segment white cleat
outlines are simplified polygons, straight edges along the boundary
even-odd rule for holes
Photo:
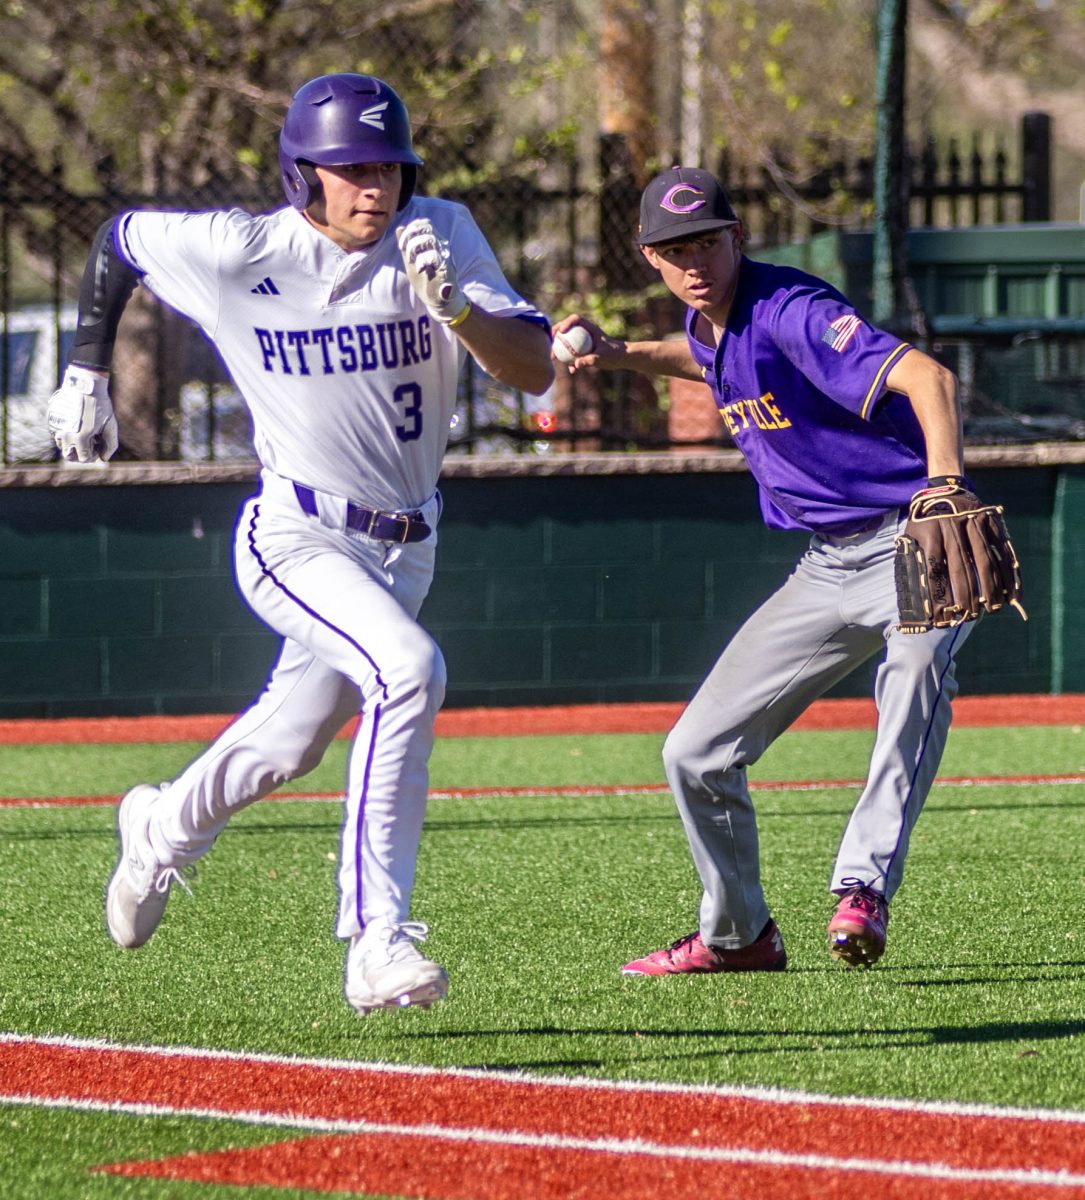
[[[417,1007],[426,1009],[447,995],[448,979],[443,967],[425,958],[414,943],[425,940],[429,928],[421,922],[405,922],[397,925],[384,925],[353,938],[347,952],[344,991],[350,1005],[363,1015],[375,1009]]]
[[[137,948],[149,940],[161,921],[168,898],[171,884],[175,882],[188,889],[177,868],[163,866],[157,862],[148,834],[149,810],[161,794],[160,789],[150,785],[137,785],[125,795],[119,807],[117,821],[120,846],[119,861],[106,891],[106,922],[110,935],[116,944],[127,949]]]

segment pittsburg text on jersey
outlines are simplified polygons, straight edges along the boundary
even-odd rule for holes
[[[317,374],[354,373],[408,366],[428,360],[432,354],[432,322],[427,314],[416,318],[370,324],[356,324],[308,329],[278,329],[254,328],[266,372],[307,376]]]

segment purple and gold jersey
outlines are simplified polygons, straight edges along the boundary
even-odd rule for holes
[[[912,347],[866,322],[840,293],[822,280],[798,270],[743,258],[737,290],[723,337],[716,348],[696,338],[696,310],[687,310],[686,327],[691,350],[712,390],[720,414],[758,484],[762,514],[768,527],[848,534],[895,508],[903,507],[926,480],[925,440],[907,397],[884,390],[889,369]]]

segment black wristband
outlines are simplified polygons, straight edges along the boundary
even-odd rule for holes
[[[962,475],[944,475],[929,477],[927,481],[927,489],[946,487],[957,487],[972,492],[976,491],[969,477]]]

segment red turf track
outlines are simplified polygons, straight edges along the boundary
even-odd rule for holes
[[[1085,1126],[1079,1121],[862,1107],[842,1101],[802,1102],[710,1093],[623,1090],[438,1073],[415,1074],[202,1056],[164,1057],[141,1050],[7,1041],[0,1033],[0,1100],[147,1106],[174,1111],[272,1115],[376,1124],[382,1130],[303,1136],[247,1150],[193,1153],[157,1161],[102,1164],[100,1170],[120,1175],[337,1192],[390,1193],[430,1200],[648,1200],[725,1195],[730,1200],[844,1200],[873,1190],[891,1200],[1013,1200],[1036,1195],[1085,1198]],[[671,726],[681,705],[654,704],[511,710],[450,710],[438,718],[443,736],[596,732],[663,732]],[[0,722],[0,743],[210,740],[231,720],[226,715],[190,718]],[[1085,697],[1012,696],[957,699],[956,725],[1085,724]],[[875,710],[869,701],[820,701],[796,728],[872,728]],[[1076,1181],[1063,1187],[1052,1173],[1034,1181],[968,1180],[959,1171],[1072,1172]],[[679,1156],[681,1152],[731,1154],[723,1162]],[[650,1154],[615,1139],[653,1144],[662,1152]],[[589,1148],[568,1144],[573,1139],[607,1139]],[[496,1134],[520,1139],[510,1144],[493,1141]],[[868,1160],[847,1169],[839,1160]],[[795,1161],[817,1155],[821,1164]],[[909,1163],[926,1173],[908,1175]]]
[[[672,726],[683,706],[677,702],[546,707],[451,709],[437,715],[438,736],[472,736],[589,733],[663,732]],[[211,740],[233,719],[231,715],[214,714],[194,716],[154,716],[115,718],[24,719],[0,721],[0,744],[73,743],[93,742],[120,743]],[[954,723],[958,726],[1001,726],[1085,724],[1085,695],[1016,695],[960,697],[954,702]],[[874,728],[876,714],[873,700],[819,700],[794,724],[796,729]],[[353,728],[349,724],[340,736],[349,736]]]
[[[161,1052],[140,1048],[9,1040],[0,1036],[0,1091],[3,1097],[102,1106],[145,1105],[168,1111],[379,1125],[381,1130],[307,1135],[248,1150],[193,1153],[162,1160],[104,1164],[98,1169],[117,1174],[334,1191],[391,1193],[434,1200],[645,1200],[726,1195],[731,1200],[851,1197],[869,1191],[901,1200],[1001,1200],[1029,1196],[1085,1197],[1085,1124],[1078,1120],[936,1111],[922,1107],[858,1106],[852,1101],[729,1094],[720,1090],[623,1089],[467,1073],[448,1073]],[[968,1180],[960,1171],[1048,1172],[1044,1181]],[[1077,1177],[1070,1186],[1057,1186],[1058,1170]],[[587,1147],[568,1144],[573,1138],[606,1142]],[[796,1156],[816,1156],[834,1165],[796,1161]],[[741,1161],[704,1161],[715,1153]]]

